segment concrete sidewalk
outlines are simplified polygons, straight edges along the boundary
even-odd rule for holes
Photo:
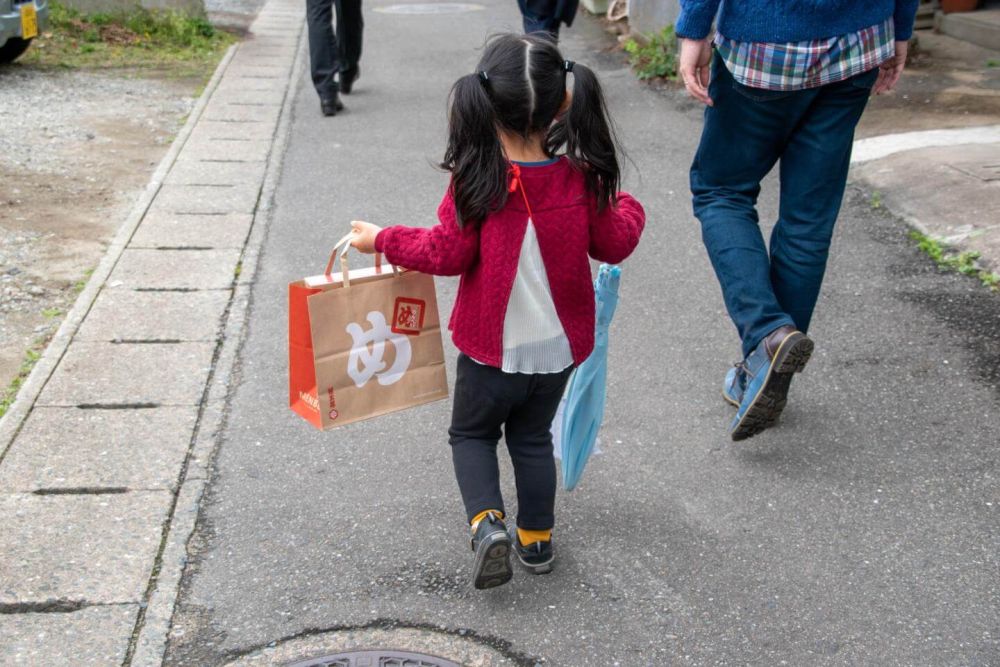
[[[959,250],[978,251],[982,267],[993,272],[1000,272],[1000,125],[984,127],[908,133],[871,138],[856,142],[852,179],[870,191],[874,206],[883,206],[921,232]]]
[[[302,4],[293,0],[269,0],[245,40],[226,55],[184,129],[9,413],[0,424],[0,664],[146,665],[159,664],[196,504],[205,482],[214,433],[219,426],[228,379],[248,294],[240,269],[255,260],[253,238],[270,193],[268,176],[280,154],[289,85],[294,79],[303,26]]]

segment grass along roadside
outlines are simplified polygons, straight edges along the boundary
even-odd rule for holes
[[[20,365],[15,375],[5,387],[0,386],[0,419],[4,416],[14,402],[21,387],[44,352],[56,332],[55,328],[59,325],[55,324],[48,332],[36,338],[25,352]],[[67,312],[62,305],[45,306],[41,311],[41,316],[46,320],[53,322],[61,321]],[[82,291],[94,270],[89,269],[84,272],[84,276],[70,287],[73,299]]]
[[[94,271],[94,268],[91,268],[84,271],[82,278],[73,283],[72,288],[77,295],[82,292]]]
[[[915,230],[910,232],[910,238],[917,242],[918,248],[930,257],[942,271],[953,271],[976,278],[985,286],[995,292],[1000,290],[1000,274],[995,273],[981,267],[978,262],[981,254],[975,251],[956,251],[941,240],[926,235]]]
[[[35,341],[26,352],[17,374],[0,394],[0,419],[4,416],[14,402],[20,388],[42,355],[47,346],[51,336],[49,336]]]
[[[19,62],[25,65],[47,68],[114,70],[145,69],[163,70],[171,76],[208,78],[227,48],[239,38],[232,34],[216,29],[203,17],[191,16],[176,11],[136,8],[126,12],[85,14],[52,0],[49,26],[47,31],[38,37]]]

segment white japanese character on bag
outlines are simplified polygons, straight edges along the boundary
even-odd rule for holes
[[[366,333],[358,323],[347,324],[346,331],[352,336],[353,344],[348,359],[347,372],[358,388],[363,387],[373,376],[377,376],[379,384],[385,386],[393,384],[401,379],[409,367],[411,360],[411,348],[409,339],[406,335],[394,333],[388,325],[382,312],[374,311],[367,314],[367,321],[373,326]],[[395,359],[391,367],[386,370],[386,363],[383,359],[387,342],[391,342],[395,349]]]

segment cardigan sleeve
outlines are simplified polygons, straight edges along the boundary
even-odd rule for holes
[[[680,0],[680,12],[676,24],[676,35],[681,38],[696,39],[703,39],[708,36],[720,4],[720,0]]]
[[[593,214],[590,226],[590,256],[599,261],[614,264],[619,263],[628,257],[637,246],[645,224],[645,213],[641,204],[628,193],[620,192],[617,199],[617,206],[608,206],[603,211]]]
[[[430,274],[446,276],[462,274],[474,263],[478,255],[478,229],[472,225],[459,227],[450,187],[438,209],[439,223],[430,228],[395,226],[383,229],[376,237],[375,250],[383,254],[391,264]]]
[[[918,7],[918,0],[895,0],[895,10],[893,15],[895,39],[897,41],[908,41],[912,36],[915,18]]]

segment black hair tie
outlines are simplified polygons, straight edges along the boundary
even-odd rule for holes
[[[572,72],[575,64],[572,60],[565,60],[563,64],[563,68],[565,72],[570,73]]]
[[[487,72],[484,70],[480,70],[478,73],[479,78],[482,83],[485,84],[488,82],[489,78]]]

